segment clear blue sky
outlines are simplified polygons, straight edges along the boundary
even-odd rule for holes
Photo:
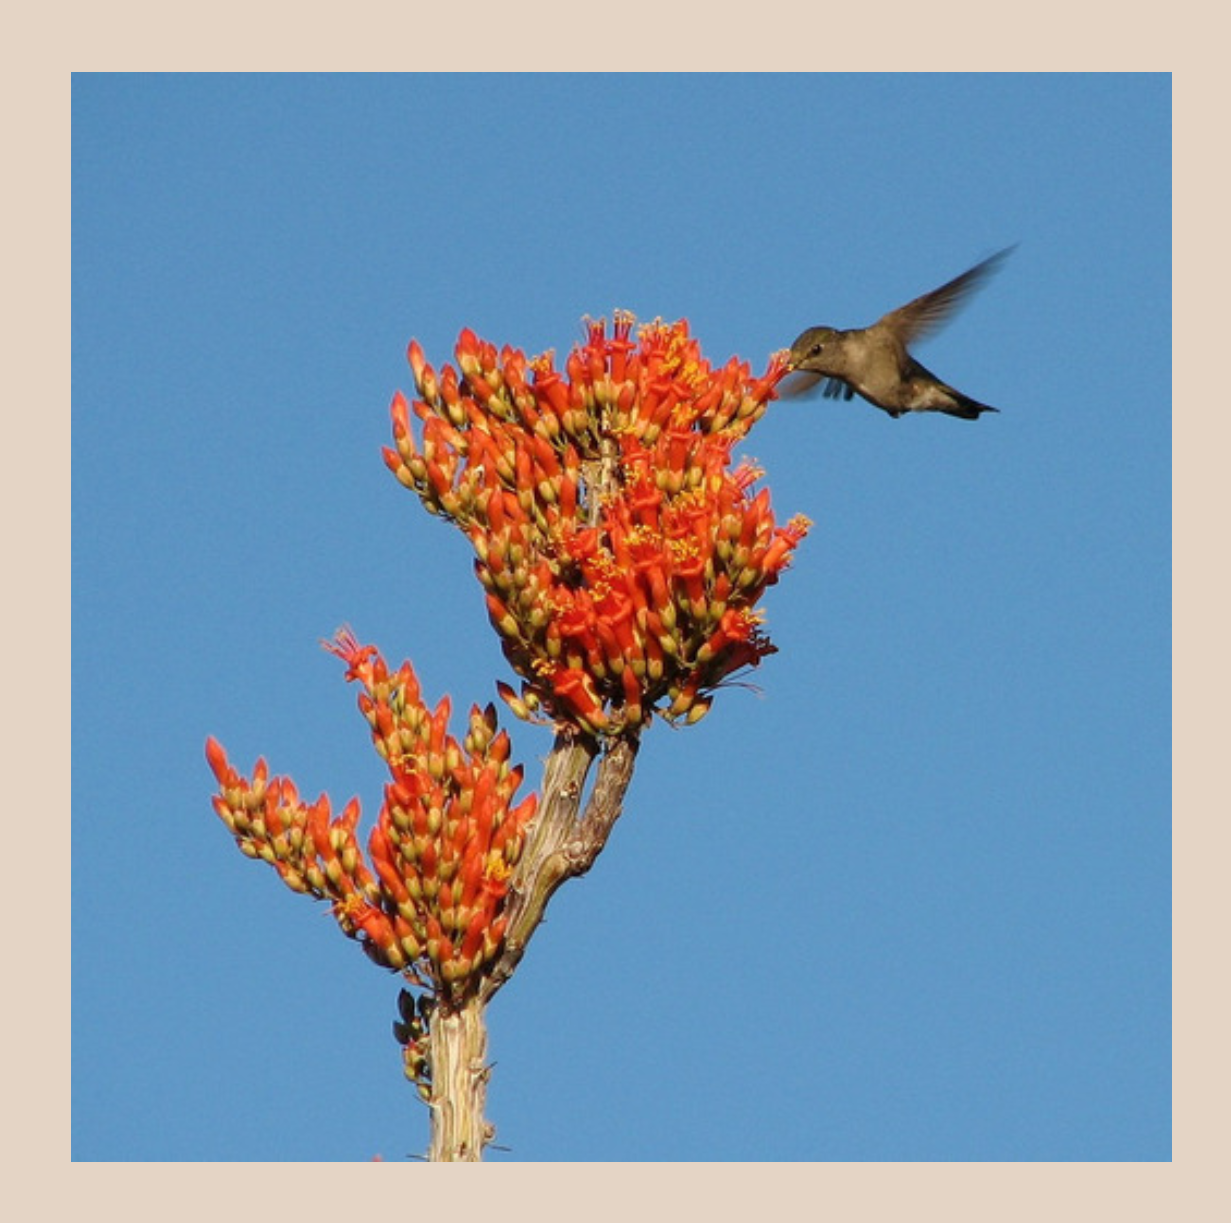
[[[716,364],[737,352],[757,367],[810,323],[861,326],[1012,241],[1021,245],[999,274],[919,356],[1000,416],[892,420],[860,401],[777,403],[743,448],[763,464],[780,518],[805,512],[816,526],[765,605],[778,653],[693,730],[648,732],[623,817],[592,873],[558,894],[519,971],[489,1011],[497,1160],[1158,1160],[1170,1158],[1170,79],[1164,76],[80,77],[73,86],[74,1158],[91,1160],[391,1160],[426,1149],[427,1125],[389,1031],[399,982],[370,965],[323,911],[238,853],[211,808],[204,736],[216,734],[245,769],[259,753],[308,791],[377,807],[382,771],[339,665],[316,644],[344,621],[464,708],[508,678],[460,535],[424,513],[381,464],[391,393],[413,386],[403,356],[412,335],[439,364],[465,325],[497,343],[565,354],[584,314],[686,317]],[[516,753],[536,773],[548,734],[513,722]]]

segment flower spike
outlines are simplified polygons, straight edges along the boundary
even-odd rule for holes
[[[235,770],[218,740],[207,738],[206,758],[220,786],[213,805],[246,855],[268,861],[292,889],[326,900],[343,932],[359,941],[372,960],[456,1001],[472,993],[502,949],[509,882],[538,800],[534,794],[516,801],[523,770],[510,766],[508,736],[497,729],[494,706],[471,709],[468,733],[461,744],[447,732],[448,698],[431,711],[421,698],[418,681],[408,661],[392,673],[375,646],[362,643],[345,627],[325,647],[347,664],[346,679],[360,685],[359,704],[390,775],[377,821],[368,838],[366,858],[358,839],[359,803],[353,799],[336,818],[326,795],[306,804],[289,778],[270,777],[262,760],[248,779]]]
[[[501,692],[517,716],[553,719],[594,735],[634,734],[655,711],[673,720],[695,720],[725,677],[773,652],[753,613],[764,591],[777,580],[810,525],[801,516],[777,527],[766,490],[753,491],[759,472],[747,463],[732,467],[732,449],[766,410],[787,367],[779,352],[758,379],[735,357],[717,370],[706,361],[686,322],[646,324],[635,333],[633,315],[617,310],[609,335],[606,320],[584,320],[584,341],[571,350],[560,373],[550,353],[531,359],[507,346],[500,350],[464,329],[455,348],[459,373],[431,371],[416,343],[410,359],[420,395],[412,410],[423,423],[423,444],[417,447],[403,400],[394,400],[394,449],[385,450],[386,462],[400,482],[417,493],[429,510],[457,524],[472,543],[491,621],[523,690]],[[456,387],[461,406],[448,401],[444,386]]]

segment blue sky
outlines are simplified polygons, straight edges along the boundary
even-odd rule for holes
[[[339,666],[316,643],[345,621],[463,709],[508,678],[460,535],[427,516],[382,466],[391,393],[412,386],[403,353],[412,335],[439,364],[465,325],[497,343],[565,354],[584,314],[686,317],[715,364],[736,352],[758,368],[808,324],[863,325],[1013,241],[1021,246],[979,297],[918,352],[926,364],[1001,415],[893,420],[858,400],[776,403],[743,447],[763,465],[780,519],[804,512],[816,525],[765,606],[778,653],[695,729],[647,733],[623,817],[592,873],[557,895],[516,976],[489,1010],[495,1160],[1160,1160],[1170,1158],[1170,790],[1171,126],[1169,77],[1105,75],[76,77],[73,86],[74,1158],[81,1160],[391,1160],[426,1149],[427,1125],[390,1035],[398,983],[368,963],[322,910],[240,855],[211,809],[204,736],[216,734],[245,769],[259,753],[310,792],[377,805],[382,772]],[[547,732],[512,723],[516,754],[535,776]]]

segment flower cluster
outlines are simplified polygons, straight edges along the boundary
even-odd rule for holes
[[[507,923],[504,900],[538,799],[534,793],[513,805],[523,768],[510,766],[508,733],[497,730],[495,708],[471,708],[468,731],[461,744],[448,733],[449,699],[428,710],[409,662],[391,674],[377,650],[343,629],[327,647],[347,663],[347,678],[362,685],[358,703],[390,774],[378,820],[369,837],[366,860],[355,836],[361,810],[355,799],[334,819],[327,796],[305,804],[289,778],[270,777],[264,760],[258,760],[251,778],[242,777],[230,764],[221,745],[210,737],[205,753],[220,786],[213,805],[246,855],[268,861],[291,888],[332,902],[332,912],[345,934],[360,941],[372,959],[455,1001],[469,994],[501,949]]]
[[[766,490],[752,491],[760,472],[746,463],[732,468],[732,447],[764,413],[786,368],[778,354],[760,379],[735,357],[716,371],[702,357],[685,321],[641,327],[634,341],[632,316],[620,312],[609,336],[604,321],[589,324],[586,341],[572,350],[561,374],[549,353],[531,361],[517,349],[497,348],[464,329],[456,346],[457,368],[432,369],[416,341],[408,350],[419,398],[394,397],[392,412],[395,447],[384,450],[387,466],[432,511],[454,522],[469,538],[491,621],[522,684],[520,694],[501,684],[501,695],[521,717],[547,716],[598,735],[634,731],[655,711],[671,720],[696,721],[709,709],[712,691],[737,669],[756,664],[774,649],[761,629],[757,601],[786,565],[810,525],[802,516],[777,527]],[[411,413],[421,422],[421,442],[412,432]]]

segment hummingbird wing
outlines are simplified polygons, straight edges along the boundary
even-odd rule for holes
[[[843,380],[810,371],[794,370],[778,386],[777,393],[780,398],[797,398],[813,390],[821,383],[821,396],[828,398],[842,398],[848,400],[854,397],[856,391]]]
[[[777,387],[776,392],[779,398],[797,398],[814,389],[824,376],[810,371],[792,370]]]
[[[940,326],[1016,247],[1009,247],[986,259],[945,284],[886,314],[876,325],[889,328],[905,346]]]

